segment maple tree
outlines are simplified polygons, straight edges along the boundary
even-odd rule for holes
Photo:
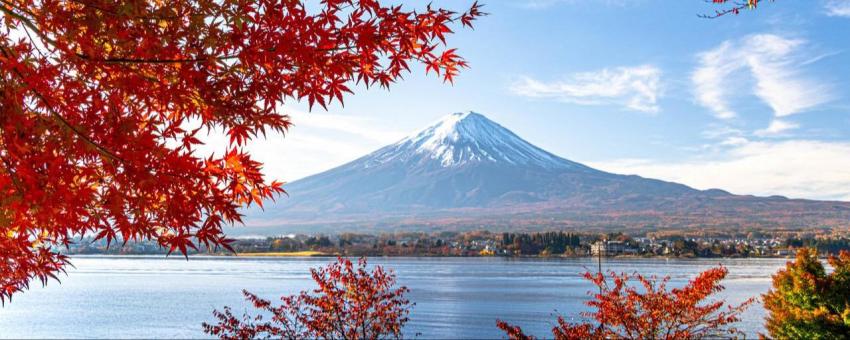
[[[586,303],[596,311],[582,313],[583,317],[594,322],[569,323],[560,315],[557,320],[557,324],[552,330],[552,335],[556,339],[680,339],[728,337],[739,332],[730,325],[740,320],[741,313],[755,301],[750,299],[737,306],[727,305],[723,300],[710,300],[710,297],[724,289],[720,282],[728,275],[728,270],[721,266],[701,273],[682,288],[667,289],[670,276],[661,279],[635,274],[622,274],[610,273],[611,285],[602,273],[587,272],[583,275],[600,289],[597,293],[592,293],[593,299]],[[498,320],[497,325],[510,339],[533,339],[534,337],[524,333],[520,327]],[[628,284],[633,279],[637,281],[638,285]]]
[[[716,5],[724,6],[724,8],[720,10],[715,10],[713,14],[707,15],[699,15],[703,18],[715,18],[730,14],[736,15],[745,10],[752,10],[757,9],[759,4],[768,0],[712,0],[710,2]]]
[[[301,100],[324,107],[335,100],[341,103],[353,84],[388,87],[418,62],[450,83],[466,62],[444,43],[454,25],[469,27],[482,13],[477,2],[465,13],[430,7],[420,11],[382,4],[376,0],[325,0],[307,7],[303,0],[0,0],[0,210],[0,303],[38,279],[44,283],[63,269],[69,260],[55,251],[85,234],[112,241],[156,240],[162,247],[183,253],[201,246],[230,248],[221,226],[242,222],[237,209],[283,193],[282,183],[264,180],[260,164],[244,151],[246,141],[271,131],[284,132],[290,125],[289,117],[281,111],[284,101]],[[226,132],[231,143],[223,154],[198,155],[199,133],[213,130]]]
[[[830,256],[828,262],[832,268],[832,272],[828,274],[820,261],[816,250],[808,248],[800,248],[797,253],[795,261],[787,263],[785,268],[773,276],[773,288],[763,296],[765,308],[769,313],[766,324],[766,328],[771,337],[781,339],[844,339],[850,334],[850,252],[843,251],[837,256]]]
[[[231,308],[225,306],[223,311],[213,311],[214,316],[219,320],[217,324],[203,324],[205,332],[223,339],[278,338],[374,339],[391,337],[402,338],[401,331],[408,319],[411,304],[403,295],[409,291],[405,286],[397,287],[395,275],[378,266],[368,271],[366,258],[360,258],[356,267],[349,259],[340,257],[326,267],[311,270],[312,277],[318,286],[312,293],[303,291],[299,294],[281,297],[281,305],[275,306],[269,301],[243,290],[246,298],[254,307],[271,316],[270,320],[265,319],[262,314],[251,316],[246,313],[241,319],[232,314]]]

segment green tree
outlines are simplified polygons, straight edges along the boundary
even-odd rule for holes
[[[803,248],[798,251],[795,262],[788,262],[785,268],[773,276],[773,288],[763,296],[765,307],[769,311],[766,327],[771,337],[781,339],[850,339],[850,252],[842,251],[839,256],[831,256],[828,261],[833,270],[829,274],[818,258],[816,249]]]

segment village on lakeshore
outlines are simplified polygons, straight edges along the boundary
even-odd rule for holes
[[[591,234],[556,231],[552,232],[521,233],[478,231],[458,232],[361,234],[347,233],[331,235],[290,234],[273,237],[249,237],[237,239],[232,245],[235,252],[221,251],[193,252],[197,255],[280,256],[457,256],[589,257],[669,257],[692,258],[735,257],[792,257],[800,247],[815,247],[825,255],[838,253],[842,250],[850,250],[850,237],[824,228],[821,232],[780,232],[768,233],[756,231],[708,235],[693,235],[675,232],[650,232],[633,237],[623,233]],[[153,242],[129,242],[120,247],[112,246],[108,248],[102,240],[94,242],[90,239],[84,239],[70,246],[68,254],[104,254],[123,255],[146,254],[166,254],[168,250]]]

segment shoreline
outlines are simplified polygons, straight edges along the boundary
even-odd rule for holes
[[[230,255],[223,255],[221,256],[240,257],[334,257],[337,255],[322,252],[318,251],[298,251],[296,252],[267,252],[237,253]]]
[[[204,258],[332,258],[340,256],[347,257],[361,257],[361,255],[348,255],[315,251],[299,251],[297,252],[268,252],[225,254],[190,254],[189,257]],[[450,255],[446,256],[440,255],[412,255],[366,255],[367,258],[492,258],[517,259],[597,259],[597,256],[548,256],[526,255],[498,256],[466,256]],[[624,260],[662,259],[667,260],[695,260],[716,259],[731,260],[736,259],[740,260],[757,259],[782,259],[793,260],[794,256],[722,257],[673,256],[649,256],[629,255],[604,256],[603,259]],[[162,254],[65,254],[74,257],[158,257],[169,258],[173,257],[185,259],[183,255],[178,256]],[[824,256],[820,256],[821,259],[828,259]]]

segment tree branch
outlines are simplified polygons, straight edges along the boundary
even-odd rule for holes
[[[714,19],[730,14],[738,14],[742,10],[749,8],[756,8],[760,2],[762,2],[765,0],[752,0],[752,2],[748,0],[744,3],[740,2],[736,2],[733,7],[720,11],[715,11],[714,15],[699,14],[698,17],[706,19]],[[706,0],[706,2],[711,2],[710,0]]]
[[[102,155],[112,160],[124,162],[122,158],[119,157],[112,152],[91,139],[76,127],[69,122],[58,112],[51,106],[49,100],[39,92],[32,88],[30,88],[34,94],[45,106],[53,119],[68,130],[69,130],[75,134],[86,144],[94,148]],[[4,46],[0,46],[0,50],[5,58],[10,58],[14,55]],[[13,71],[21,81],[26,81],[26,77],[17,69],[13,69]]]
[[[186,63],[200,63],[212,60],[226,60],[238,58],[236,55],[231,55],[208,58],[193,58],[171,59],[146,59],[124,58],[114,58],[96,59],[84,54],[77,53],[76,56],[84,60],[92,62],[110,64],[163,64]]]
[[[55,47],[56,45],[56,41],[50,38],[45,34],[28,18],[20,14],[16,13],[10,9],[4,6],[0,6],[0,11],[22,22],[22,24],[31,29],[40,37]],[[3,0],[2,3],[12,8],[19,9],[19,8]]]

